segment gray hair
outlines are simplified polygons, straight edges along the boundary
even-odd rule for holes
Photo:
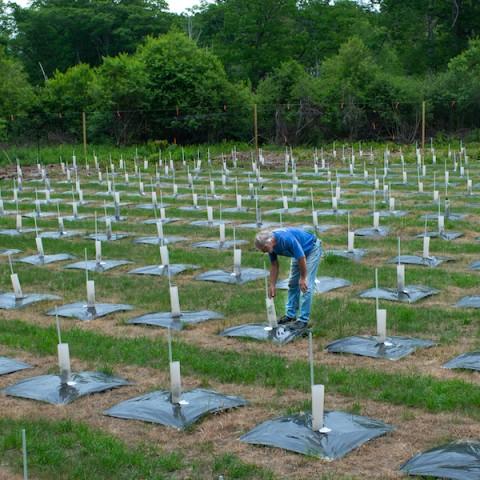
[[[268,243],[273,239],[273,231],[269,229],[267,230],[263,230],[259,232],[256,236],[255,241],[255,247],[258,249],[262,250],[266,245]]]

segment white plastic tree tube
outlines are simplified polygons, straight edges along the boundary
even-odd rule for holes
[[[430,237],[429,237],[425,235],[423,238],[423,256],[424,258],[428,258],[430,256],[429,251],[430,241]]]
[[[289,206],[288,208],[288,200],[287,196],[284,195],[282,198],[283,208],[284,210],[288,210]]]
[[[294,199],[297,197],[298,190],[298,186],[295,182],[292,186],[292,195]]]
[[[335,212],[337,210],[338,206],[338,201],[337,197],[333,196],[331,200],[332,208]]]
[[[207,206],[207,220],[209,223],[213,223],[213,207],[211,206]]]
[[[405,265],[401,264],[397,264],[396,271],[397,269],[397,290],[400,292],[404,291],[405,287]]]
[[[95,284],[94,280],[88,280],[86,281],[87,295],[87,306],[90,307],[94,307],[95,305]]]
[[[313,210],[312,210],[312,219],[313,225],[314,227],[318,227],[318,216],[317,211]]]
[[[440,233],[444,232],[445,228],[444,217],[443,215],[439,215],[438,218],[438,229]]]
[[[324,426],[324,385],[317,384],[311,386],[312,401],[312,431],[320,431]]]
[[[179,299],[178,289],[177,285],[170,285],[169,289],[170,297],[170,301],[171,311],[172,317],[180,317],[181,313]]]
[[[35,239],[37,250],[39,256],[42,257],[44,256],[44,251],[42,238],[38,236]]]
[[[16,217],[16,229],[17,231],[21,231],[22,229],[22,216],[19,214],[17,214]]]
[[[418,184],[418,191],[419,193],[423,193],[424,189],[423,186],[423,182],[419,181]]]
[[[403,183],[406,184],[407,182],[407,172],[404,170],[402,173]]]
[[[24,297],[18,276],[18,274],[14,273],[13,272],[10,276],[12,285],[14,291],[15,299],[20,299]]]
[[[234,272],[235,276],[240,276],[241,272],[241,266],[242,250],[240,249],[234,248]]]
[[[109,238],[109,240],[112,236],[112,230],[111,219],[107,217],[106,216],[105,221],[107,234],[107,238]]]
[[[71,377],[71,364],[70,360],[69,347],[68,343],[59,343],[57,346],[58,357],[58,361],[60,372],[61,383],[64,384],[69,382]]]
[[[225,225],[224,223],[220,223],[219,226],[219,240],[222,245],[225,241]]]
[[[347,234],[347,251],[349,252],[353,252],[354,250],[354,245],[355,233],[350,231],[348,231]]]
[[[374,228],[378,229],[379,227],[380,220],[380,216],[379,212],[375,211],[373,213],[373,228]]]
[[[390,212],[393,212],[395,209],[395,199],[394,197],[390,197],[389,200],[389,208]]]
[[[197,208],[198,206],[198,194],[194,193],[192,193],[192,202],[194,207]]]
[[[174,361],[170,363],[170,372],[171,394],[171,402],[175,404],[179,404],[180,403],[182,391],[181,384],[180,361]]]
[[[158,201],[157,200],[157,195],[156,191],[152,191],[151,194],[152,203],[153,205],[157,205]]]
[[[101,263],[102,259],[102,245],[101,241],[97,240],[95,240],[95,253],[96,263],[99,264]]]
[[[387,333],[386,332],[386,327],[387,311],[384,309],[378,309],[377,308],[376,313],[377,333],[378,341],[383,344],[386,340]]]
[[[59,216],[58,219],[58,224],[59,232],[61,233],[65,232],[64,223],[63,217]]]
[[[78,206],[77,202],[74,201],[72,204],[73,217],[78,217]]]
[[[165,245],[161,245],[160,248],[161,263],[164,267],[168,267],[170,263],[169,262],[169,254],[168,247]]]
[[[433,201],[436,202],[439,200],[439,192],[438,190],[434,190],[433,193]]]
[[[338,202],[339,199],[340,201],[341,195],[341,188],[340,186],[336,186],[335,189],[335,196]]]
[[[163,223],[161,221],[157,221],[156,223],[157,231],[157,235],[159,239],[160,240],[164,239]]]
[[[241,209],[242,207],[242,196],[241,194],[237,194],[236,197],[236,203],[237,209]]]
[[[118,205],[120,204],[120,192],[116,191],[115,193],[114,191],[114,203]]]
[[[265,303],[266,301],[267,319],[270,328],[272,329],[277,327],[277,319],[275,306],[274,299],[269,297],[267,293]]]

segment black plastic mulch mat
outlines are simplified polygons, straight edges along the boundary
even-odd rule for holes
[[[56,295],[29,293],[24,295],[22,298],[18,299],[16,298],[14,293],[7,292],[0,294],[0,309],[13,309],[22,308],[31,304],[42,301],[59,300],[62,298]]]
[[[84,232],[76,231],[47,231],[40,234],[38,235],[42,238],[53,239],[60,239],[71,238],[82,235],[83,233]]]
[[[452,221],[464,220],[467,216],[467,214],[463,214],[451,213],[444,216],[445,220]],[[436,221],[438,218],[438,213],[434,213],[430,214],[425,214],[421,216],[422,221],[423,220]]]
[[[101,273],[109,270],[115,268],[128,264],[132,264],[133,262],[125,260],[101,260],[99,263],[95,260],[84,260],[71,264],[67,265],[63,268],[70,269],[75,269],[86,270],[98,273]]]
[[[480,296],[466,296],[459,300],[455,305],[456,307],[465,308],[480,308]]]
[[[44,211],[40,212],[22,213],[22,217],[29,218],[46,218],[53,217],[58,215],[58,212],[48,211],[42,212]]]
[[[22,228],[21,230],[13,229],[1,229],[0,231],[0,235],[13,236],[17,236],[34,232],[36,232],[36,228]]]
[[[454,231],[450,232],[442,231],[444,232],[440,232],[436,231],[438,232],[429,232],[418,234],[417,233],[416,238],[422,238],[426,236],[432,238],[438,238],[444,240],[451,241],[449,240],[454,240],[463,236],[463,232],[456,232]]]
[[[268,324],[245,324],[228,328],[227,328],[218,335],[225,337],[235,337],[248,338],[261,341],[270,341],[276,344],[286,344],[296,339],[308,335],[309,329],[308,327],[302,328],[290,328],[288,324],[270,328]]]
[[[326,255],[331,255],[338,256],[356,261],[360,261],[367,253],[367,250],[363,249],[353,249],[352,251],[346,250],[341,250],[333,249],[335,250],[330,250],[326,251]]]
[[[328,210],[317,210],[316,212],[318,217],[327,216],[335,216],[339,215],[340,216],[347,215],[348,211],[349,210],[339,209],[335,210],[331,209],[326,209]]]
[[[311,197],[301,196],[295,196],[297,197],[288,196],[288,203],[298,203],[305,202],[311,199],[309,198]],[[283,197],[278,197],[273,200],[276,202],[283,202]]]
[[[149,219],[142,222],[144,224],[156,224],[159,220],[162,224],[166,224],[176,222],[180,220],[179,218],[168,218],[158,219],[152,218],[154,219]]]
[[[256,222],[254,223],[246,223],[237,225],[237,228],[258,229],[271,228],[276,228],[280,226],[280,224],[275,222]]]
[[[336,228],[336,225],[319,225],[315,226],[305,224],[298,227],[305,230],[309,230],[314,231],[318,233],[322,233],[327,231],[333,228]]]
[[[161,265],[153,265],[142,267],[137,268],[128,272],[130,274],[146,275],[165,276],[172,276],[180,273],[187,270],[192,269],[196,269],[201,268],[197,265],[189,264],[171,264],[167,266]]]
[[[153,236],[149,237],[141,237],[134,239],[134,243],[138,244],[161,245],[166,245],[173,244],[179,242],[186,241],[187,239],[186,237],[178,236],[172,236],[160,238],[157,236]]]
[[[180,317],[174,317],[171,312],[158,312],[146,314],[133,318],[127,321],[128,324],[148,325],[174,329],[175,330],[182,330],[185,326],[192,325],[210,320],[223,319],[223,315],[214,311],[205,310],[201,311],[182,311]]]
[[[223,224],[227,225],[233,222],[226,220],[214,220],[210,222],[211,221],[205,220],[196,220],[198,221],[194,221],[190,222],[190,225],[194,226],[205,227],[217,227]]]
[[[20,262],[29,264],[34,265],[45,265],[56,262],[70,260],[76,258],[69,254],[63,254],[41,255],[38,254],[25,257],[18,260]]]
[[[249,208],[245,207],[237,208],[239,207],[231,207],[227,208],[223,208],[222,211],[226,213],[245,213],[249,211]]]
[[[18,397],[41,401],[53,404],[68,404],[82,396],[100,392],[127,385],[131,385],[128,381],[119,377],[112,376],[99,372],[87,372],[71,373],[71,380],[67,383],[62,383],[60,375],[42,375],[26,379],[4,389],[3,392],[8,395]]]
[[[70,222],[79,221],[85,220],[93,217],[93,215],[85,214],[80,214],[76,216],[72,215],[67,216],[69,215],[63,217],[64,221]]]
[[[390,230],[388,227],[380,227],[376,228],[370,227],[372,228],[364,228],[358,229],[354,231],[355,235],[355,236],[359,236],[372,238],[376,238],[383,237],[387,236]]]
[[[87,238],[85,239],[95,240],[103,242],[113,241],[117,241],[128,237],[128,234],[121,234],[113,233],[109,236],[106,234],[99,233],[97,234],[91,234],[84,238]]]
[[[171,399],[171,393],[167,391],[156,391],[124,401],[103,412],[105,415],[117,418],[139,420],[163,425],[181,429],[185,429],[207,414],[214,413],[247,405],[247,401],[240,397],[224,395],[211,390],[199,389],[182,392],[179,404],[172,404]]]
[[[242,442],[280,448],[306,455],[332,460],[341,458],[354,449],[372,439],[393,431],[394,427],[374,419],[336,411],[324,412],[324,426],[330,428],[331,432],[325,434],[312,430],[312,418],[310,414],[300,414],[276,418],[262,423],[240,438]]]
[[[303,212],[304,210],[303,208],[293,207],[294,208],[289,208],[287,209],[281,208],[269,210],[265,211],[264,214],[269,215],[277,214],[288,215],[297,214]]]
[[[315,279],[315,293],[318,294],[326,293],[333,290],[350,286],[353,284],[349,281],[341,278],[329,277],[323,276],[325,277],[319,277]],[[277,281],[276,288],[282,290],[288,290],[288,279]]]
[[[424,257],[416,255],[401,255],[388,260],[387,263],[392,264],[409,264],[423,266],[431,267],[435,267],[445,262],[455,261],[450,257],[441,257],[434,256]],[[479,263],[479,269],[480,267],[480,261]]]
[[[382,218],[401,218],[407,216],[409,212],[408,211],[398,210],[392,210],[394,211],[386,210],[380,210],[379,213],[379,217]]]
[[[396,289],[390,288],[381,288],[383,287],[369,289],[360,293],[359,297],[373,299],[377,298],[384,300],[408,303],[413,303],[438,293],[441,291],[431,287],[420,285],[407,285],[401,292]]]
[[[22,252],[22,250],[16,249],[0,249],[0,256],[9,256],[17,254]]]
[[[187,205],[189,206],[182,206],[178,207],[178,210],[185,211],[206,211],[206,206],[199,206],[201,205],[196,206],[192,205]]]
[[[123,222],[127,221],[127,218],[128,217],[119,215],[120,216],[111,215],[106,216],[108,217],[102,216],[104,217],[99,217],[98,220],[100,222],[105,222],[106,219],[109,219],[111,223]]]
[[[33,368],[29,364],[5,357],[0,357],[0,375],[3,375],[30,368]]]
[[[133,206],[133,208],[140,209],[153,210],[157,210],[161,208],[166,208],[170,206],[170,204],[157,204],[148,203],[144,204],[138,204]]]
[[[96,303],[94,307],[90,307],[84,302],[76,302],[78,303],[67,304],[48,311],[46,314],[52,316],[57,314],[61,317],[74,318],[84,321],[88,321],[114,313],[122,311],[128,311],[133,309],[132,305],[124,304],[118,304]]]
[[[462,354],[449,361],[443,365],[444,368],[453,369],[466,369],[471,370],[480,371],[480,350],[475,352],[470,352]]]
[[[443,445],[418,454],[405,463],[400,468],[401,471],[409,475],[414,475],[446,479],[459,480],[478,480],[480,477],[480,442],[476,441],[461,440]]]
[[[249,242],[245,240],[227,240],[223,242],[217,241],[207,241],[197,242],[191,245],[192,247],[213,249],[224,250],[236,247],[237,246],[248,244]]]
[[[437,345],[432,341],[406,337],[391,336],[387,337],[385,342],[380,343],[377,336],[350,336],[331,342],[326,346],[326,350],[330,353],[346,353],[363,356],[393,360],[397,360],[409,355],[419,348],[429,348]]]
[[[234,273],[221,270],[214,270],[205,272],[200,274],[195,277],[195,280],[217,282],[231,284],[242,285],[250,281],[255,281],[266,277],[270,274],[266,270],[254,268],[241,268],[239,276]]]

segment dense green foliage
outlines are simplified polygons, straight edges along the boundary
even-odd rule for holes
[[[337,0],[219,0],[201,5],[182,15],[169,14],[165,0],[36,0],[26,8],[0,1],[0,60],[9,66],[1,69],[0,120],[5,138],[42,138],[78,140],[81,135],[81,111],[88,113],[88,133],[90,140],[110,140],[124,144],[152,139],[186,143],[232,139],[251,140],[253,129],[252,105],[257,102],[261,140],[283,144],[312,143],[335,137],[389,139],[409,142],[417,136],[422,99],[427,101],[429,134],[470,132],[471,140],[478,136],[478,122],[475,110],[480,94],[478,77],[480,8],[479,2],[396,0]],[[12,123],[12,116],[30,113],[28,121]]]

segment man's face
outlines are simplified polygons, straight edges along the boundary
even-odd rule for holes
[[[271,253],[273,252],[274,242],[272,239],[266,242],[266,243],[261,250],[264,253]]]

